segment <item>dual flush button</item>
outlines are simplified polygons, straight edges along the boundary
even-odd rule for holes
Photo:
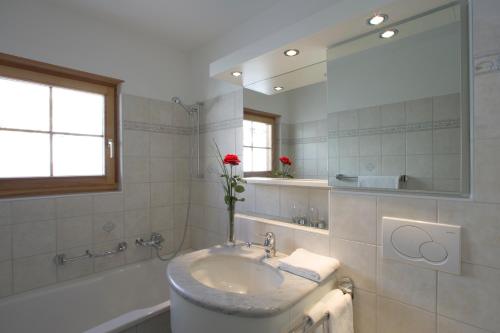
[[[383,234],[383,257],[401,261],[425,267],[456,274],[460,274],[460,226],[441,224],[396,218],[384,217],[382,222]]]

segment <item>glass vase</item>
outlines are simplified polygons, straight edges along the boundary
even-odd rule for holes
[[[235,230],[234,225],[235,211],[235,207],[234,203],[229,205],[228,206],[228,218],[229,216],[228,223],[228,227],[227,240],[226,244],[230,246],[234,246],[236,244],[235,241]]]

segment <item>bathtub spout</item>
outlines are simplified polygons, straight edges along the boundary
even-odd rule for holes
[[[148,247],[153,247],[159,250],[163,249],[162,248],[162,244],[164,241],[164,239],[162,235],[158,233],[154,232],[153,234],[152,232],[151,239],[147,241],[141,238],[137,238],[135,242],[136,246]]]

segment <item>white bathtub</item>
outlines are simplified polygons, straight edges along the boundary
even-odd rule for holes
[[[29,332],[46,333],[104,333],[119,332],[149,318],[169,310],[170,306],[166,276],[166,263],[155,259],[67,282],[2,299],[0,301],[0,332],[11,333],[25,333]]]

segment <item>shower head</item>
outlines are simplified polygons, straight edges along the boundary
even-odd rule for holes
[[[199,110],[199,104],[190,105],[188,106],[182,103],[181,99],[178,97],[174,97],[170,100],[174,103],[179,105],[186,111],[190,114],[195,113],[197,113]]]

